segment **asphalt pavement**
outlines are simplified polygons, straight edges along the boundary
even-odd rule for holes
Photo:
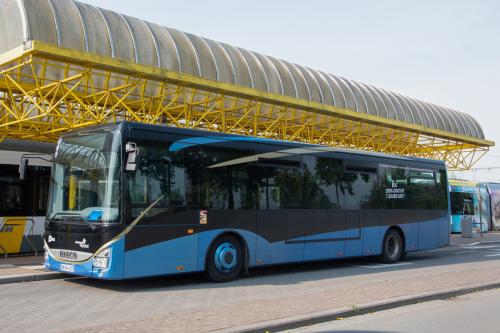
[[[250,277],[223,284],[216,284],[205,281],[201,274],[193,274],[124,281],[102,281],[83,278],[65,279],[0,285],[0,299],[2,306],[0,313],[0,331],[11,332],[123,332],[155,332],[260,331],[271,330],[287,323],[298,323],[305,326],[310,318],[326,318],[351,311],[443,293],[500,283],[500,234],[482,240],[471,240],[441,249],[411,254],[406,261],[393,265],[382,264],[373,259],[342,260],[279,266],[252,270]]]

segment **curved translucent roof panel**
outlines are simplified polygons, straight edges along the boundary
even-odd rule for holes
[[[480,139],[484,139],[483,131],[475,119],[464,113],[377,88],[274,58],[179,31],[72,0],[0,0],[0,54],[17,47],[30,40],[37,40],[67,48],[88,52],[172,71],[178,71],[203,78],[252,88],[257,90],[330,105],[372,115]]]

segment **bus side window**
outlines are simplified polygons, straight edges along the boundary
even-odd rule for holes
[[[375,206],[379,208],[402,209],[408,208],[409,201],[408,198],[409,171],[407,167],[392,165],[379,165],[379,180],[378,193],[375,197],[376,199],[372,202],[372,206]]]
[[[403,187],[408,185],[408,168],[404,167],[392,166],[381,166],[380,169],[382,178],[387,186],[395,187]]]
[[[20,181],[17,171],[16,166],[9,166],[2,167],[0,175],[0,216],[17,216],[31,215],[29,202],[32,200],[27,200],[28,190],[28,183]]]
[[[409,208],[416,209],[433,209],[441,198],[437,194],[438,189],[436,172],[433,170],[411,168],[409,174],[410,183],[408,187],[408,192],[409,200],[408,202]]]
[[[295,209],[303,208],[303,187],[304,175],[298,164],[294,166],[282,164],[276,161],[267,161],[270,163],[262,163],[253,167],[255,175],[253,179],[256,189],[255,208],[264,210]]]
[[[270,169],[268,176],[268,199],[269,209],[295,209],[302,208],[302,187],[303,177],[300,169],[292,167],[278,167]]]
[[[37,177],[34,179],[33,194],[36,201],[34,204],[34,215],[40,216],[44,216],[46,213],[48,202],[49,182],[50,172],[50,168],[46,167],[38,167],[37,173]]]
[[[241,162],[240,159],[256,154],[253,151],[228,147],[219,147],[207,145],[207,146],[188,148],[185,151],[185,159],[184,163],[186,171],[187,181],[186,187],[187,191],[188,205],[204,209],[251,209],[255,208],[256,200],[254,192],[254,184],[251,175],[251,165],[245,162]]]
[[[351,190],[345,194],[345,203],[343,208],[348,209],[360,209],[366,207],[371,197],[372,192],[377,182],[377,177],[376,173],[372,173],[362,172],[357,171],[355,172],[349,172],[349,176],[345,178],[353,181],[350,184]]]
[[[442,170],[438,170],[411,168],[410,171],[410,183],[408,187],[409,204],[409,208],[416,209],[447,209],[447,198],[446,179],[443,174]]]
[[[163,142],[147,141],[138,141],[139,152],[140,150],[138,168],[133,172],[128,172],[128,193],[131,206],[131,216],[136,217],[145,209],[157,201],[155,205],[151,207],[148,216],[171,212],[180,207],[185,206],[185,170],[182,159],[182,155],[168,152],[168,144]]]
[[[250,209],[254,208],[251,178],[249,177],[248,168],[244,166],[232,166],[228,167],[223,167],[215,169],[205,169],[201,178],[200,191],[200,208],[213,209]]]

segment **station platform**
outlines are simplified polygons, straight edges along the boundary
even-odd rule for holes
[[[66,275],[49,271],[44,268],[44,256],[42,254],[37,256],[30,255],[24,256],[10,256],[7,258],[0,258],[0,284],[24,282],[37,281],[64,277]]]
[[[487,232],[484,232],[482,235],[478,233],[474,233],[472,238],[464,238],[459,234],[451,234],[450,242],[450,246],[457,246],[470,245],[474,243],[483,242],[496,242],[500,240],[500,231],[491,231]]]

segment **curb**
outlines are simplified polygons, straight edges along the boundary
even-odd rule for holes
[[[484,284],[438,292],[425,294],[417,296],[399,299],[391,301],[371,303],[359,306],[341,307],[343,310],[329,311],[323,311],[318,314],[301,315],[293,318],[274,320],[251,326],[237,328],[233,328],[229,331],[241,333],[269,333],[290,330],[322,323],[358,316],[414,304],[438,300],[444,300],[476,292],[500,288],[500,281],[489,284]],[[225,332],[224,328],[221,332]]]
[[[35,273],[29,274],[13,275],[2,277],[0,277],[0,285],[5,284],[17,283],[24,282],[30,282],[47,280],[58,279],[62,279],[67,278],[67,275],[55,272],[44,272],[42,273]]]

